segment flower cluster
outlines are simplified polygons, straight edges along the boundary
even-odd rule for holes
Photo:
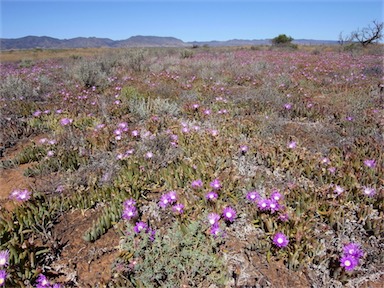
[[[210,228],[209,230],[210,234],[214,236],[215,237],[222,235],[223,235],[223,231],[220,227],[219,221],[221,218],[219,214],[213,213],[211,213],[207,215],[208,221],[209,225],[210,223]]]
[[[114,130],[115,140],[121,140],[123,135],[123,133],[128,131],[128,124],[126,122],[122,122],[118,124],[116,129]]]
[[[177,203],[177,199],[178,199],[176,191],[171,191],[167,193],[162,195],[159,202],[159,206],[164,209],[173,204],[174,204],[172,207],[172,211],[176,214],[182,214],[184,211],[184,205],[180,203]]]
[[[346,245],[345,245],[343,249],[343,254],[340,260],[340,265],[346,269],[344,270],[351,271],[359,264],[360,259],[363,255],[363,252],[360,248],[359,244],[354,243],[350,243]]]
[[[274,189],[271,194],[269,198],[262,198],[258,191],[251,191],[247,193],[246,198],[249,201],[256,204],[260,211],[268,211],[272,213],[274,213],[281,210],[281,206],[280,202],[283,198],[282,194],[276,189]]]

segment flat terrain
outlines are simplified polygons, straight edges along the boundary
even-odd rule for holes
[[[3,51],[0,56],[0,251],[9,251],[9,264],[0,268],[7,273],[6,287],[36,287],[42,276],[64,287],[377,287],[384,281],[384,167],[383,163],[384,107],[383,46],[357,48],[300,46],[296,49],[285,47],[254,46],[250,47],[146,48]],[[352,255],[355,267],[345,269],[346,246],[352,243],[359,247],[359,257]],[[278,242],[278,235],[283,235],[288,242]]]

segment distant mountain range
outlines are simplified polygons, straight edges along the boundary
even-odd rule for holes
[[[205,41],[201,42],[197,41],[189,42],[185,42],[179,39],[172,37],[146,36],[133,36],[124,40],[113,40],[106,38],[86,37],[80,37],[68,39],[60,39],[44,36],[27,36],[22,38],[10,39],[0,38],[0,50],[23,49],[33,49],[37,48],[48,49],[79,48],[116,47],[114,48],[123,47],[176,47],[209,46],[234,46],[257,45],[266,45],[270,44],[270,39],[260,40],[248,40],[236,39],[224,41]],[[301,39],[292,41],[297,44],[308,45],[328,45],[337,44],[337,41],[312,40]]]

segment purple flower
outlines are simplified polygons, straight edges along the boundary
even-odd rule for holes
[[[120,129],[115,129],[113,133],[115,134],[113,135],[120,136],[121,136],[122,132],[122,130]]]
[[[192,181],[191,186],[193,189],[199,189],[203,187],[203,183],[201,179],[196,180]]]
[[[167,194],[163,194],[165,195],[162,195],[160,199],[159,206],[164,209],[165,208],[170,204],[170,202],[169,195]]]
[[[184,205],[180,203],[176,204],[172,207],[173,212],[177,214],[182,214],[184,212],[183,208],[184,210]]]
[[[370,168],[374,168],[376,165],[376,161],[373,159],[368,159],[364,160],[364,165]]]
[[[49,287],[50,287],[50,283],[46,277],[45,275],[41,274],[40,274],[36,281],[37,285],[36,288]]]
[[[4,251],[0,251],[0,267],[4,267],[8,265],[9,263],[9,251],[7,250],[2,250]]]
[[[171,204],[172,204],[176,202],[177,200],[177,195],[176,191],[171,191],[167,193],[170,205]]]
[[[274,200],[269,200],[269,210],[273,213],[279,210],[280,208],[280,206],[278,202]]]
[[[214,179],[210,184],[211,187],[215,190],[220,190],[221,188],[222,187],[220,182],[219,179]]]
[[[343,193],[344,192],[344,188],[343,188],[340,186],[336,185],[334,191],[337,195],[339,195]]]
[[[67,118],[63,118],[60,120],[60,124],[63,126],[66,126],[71,124],[73,121],[73,119]]]
[[[156,230],[151,228],[149,228],[148,227],[147,232],[149,235],[149,239],[152,241],[156,240],[155,239],[156,234]]]
[[[132,206],[126,206],[123,211],[122,218],[126,220],[131,220],[131,219],[136,217],[138,214],[136,207]]]
[[[364,187],[363,192],[364,194],[370,197],[374,196],[376,194],[376,190],[374,188],[368,187]]]
[[[136,201],[132,198],[125,200],[124,203],[124,207],[127,207],[136,205]]]
[[[350,243],[347,245],[345,245],[343,249],[344,255],[347,255],[352,256],[358,259],[362,257],[363,256],[363,252],[360,248],[360,245],[356,243]]]
[[[29,200],[31,195],[31,192],[26,189],[22,190],[17,189],[13,191],[10,196],[11,199],[14,199],[21,202]]]
[[[210,225],[214,225],[217,224],[220,219],[220,215],[219,215],[215,213],[210,213],[209,215],[208,213],[207,219],[208,217],[208,221]]]
[[[147,232],[148,230],[148,226],[145,222],[139,221],[139,223],[138,221],[134,227],[134,231],[138,234],[142,231],[143,231]]]
[[[189,133],[189,128],[187,127],[183,127],[181,131],[183,132],[181,133],[187,134],[185,133]]]
[[[219,132],[217,132],[219,131],[215,129],[211,129],[210,132],[211,135],[215,137],[216,136],[217,136]]]
[[[249,147],[246,145],[241,145],[240,148],[241,153],[244,154],[249,150]]]
[[[39,110],[38,110],[34,112],[33,115],[35,117],[39,117],[40,116],[42,112]]]
[[[219,225],[217,224],[219,223],[216,223],[210,227],[210,234],[214,236],[215,237],[219,236],[223,234],[223,232]]]
[[[265,211],[269,209],[269,201],[271,200],[265,199],[261,198],[263,199],[259,199],[257,203],[258,208],[262,211]]]
[[[279,216],[279,220],[283,222],[285,222],[289,221],[289,215],[286,213],[281,214]]]
[[[153,157],[153,153],[149,151],[149,153],[148,151],[145,155],[145,158],[150,159]]]
[[[276,190],[273,190],[270,198],[275,201],[280,201],[283,197],[279,191],[275,189]]]
[[[246,199],[252,202],[255,202],[261,198],[259,197],[261,197],[257,191],[250,191],[248,194],[247,192]]]
[[[51,150],[50,149],[47,153],[47,157],[53,157],[55,154],[55,152]]]
[[[134,137],[138,137],[139,136],[139,132],[137,130],[133,130],[132,132],[131,130],[131,135]]]
[[[218,194],[216,192],[212,191],[208,193],[207,193],[205,197],[206,197],[206,199],[210,201],[214,201],[217,200],[218,196]]]
[[[324,164],[329,164],[330,162],[329,158],[325,157],[324,156],[321,160],[321,163]]]
[[[284,103],[284,107],[286,110],[290,110],[292,108],[292,104],[290,103],[286,103],[285,105]]]
[[[327,169],[329,173],[334,174],[336,171],[336,167],[330,167]]]
[[[350,271],[354,269],[358,264],[358,259],[357,259],[351,255],[344,255],[340,260],[340,266],[344,267],[346,269],[344,270]]]
[[[295,141],[290,141],[292,142],[289,142],[287,146],[289,149],[293,149],[296,148],[297,144]]]
[[[282,233],[278,232],[279,233],[276,233],[273,239],[273,243],[280,248],[286,247],[288,245],[289,241],[286,236]]]
[[[203,112],[204,114],[208,116],[209,115],[211,114],[211,110],[207,109],[206,108]]]
[[[4,286],[6,281],[7,274],[5,270],[0,270],[0,286]]]
[[[229,207],[227,207],[223,209],[223,213],[222,214],[224,219],[230,222],[233,222],[236,217],[236,212],[233,208],[228,206]]]
[[[117,125],[118,127],[119,128],[123,130],[124,132],[128,131],[128,126],[127,122],[122,122]]]

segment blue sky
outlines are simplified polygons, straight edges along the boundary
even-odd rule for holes
[[[323,0],[313,1],[309,0],[293,1],[284,0],[256,1],[246,0],[234,1],[172,0],[174,1],[146,0],[137,1],[123,0],[102,1],[88,0],[77,1],[49,0],[42,1],[24,0],[1,0],[1,38],[17,38],[30,35],[41,36],[48,36],[63,39],[78,37],[100,37],[121,40],[137,35],[172,36],[185,41],[199,41],[241,39],[268,39],[283,33],[299,39],[337,40],[340,32],[346,35],[358,28],[366,27],[374,20],[383,21],[383,1],[365,0],[345,0],[327,1]]]

